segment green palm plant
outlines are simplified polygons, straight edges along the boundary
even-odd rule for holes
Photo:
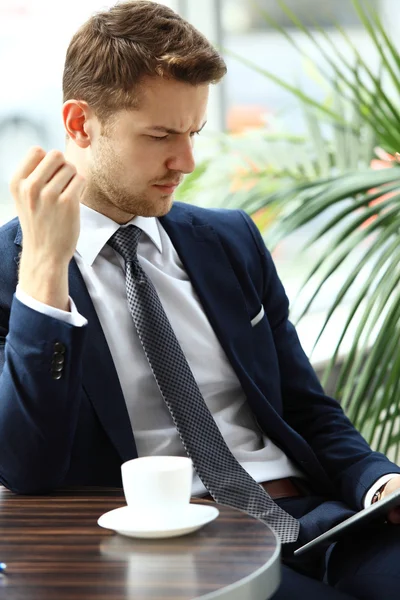
[[[393,156],[400,148],[400,54],[387,34],[377,11],[366,2],[350,0],[380,59],[379,73],[374,72],[340,25],[333,24],[354,59],[347,59],[328,34],[317,25],[310,31],[282,1],[277,0],[296,28],[316,46],[327,66],[318,71],[330,89],[329,97],[319,103],[302,90],[241,57],[237,58],[292,93],[303,106],[308,130],[303,138],[294,140],[287,136],[272,140],[264,131],[253,135],[253,139],[222,137],[219,141],[220,186],[216,188],[220,205],[243,209],[253,216],[272,209],[273,221],[264,231],[268,245],[273,248],[278,242],[307,225],[314,225],[315,234],[307,243],[307,257],[315,256],[303,284],[309,295],[300,319],[311,310],[328,283],[341,272],[341,280],[331,300],[318,339],[322,336],[340,306],[347,305],[347,317],[323,377],[324,384],[334,368],[340,365],[335,394],[356,426],[374,447],[398,459],[400,450],[400,167]],[[211,173],[217,169],[213,159],[202,163],[199,171],[186,181],[185,198],[193,202],[202,197],[201,190],[209,189]],[[263,10],[259,13],[303,54],[302,47]],[[267,158],[280,145],[286,146],[285,158],[276,165]],[[240,170],[242,185],[235,187],[226,175],[232,167]],[[375,147],[379,147],[385,168],[377,170],[371,166]],[[322,132],[328,126],[331,135]]]

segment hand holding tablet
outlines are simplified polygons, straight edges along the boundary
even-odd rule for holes
[[[386,496],[381,500],[362,510],[312,540],[295,551],[293,554],[297,556],[315,548],[328,541],[334,542],[344,535],[352,532],[366,525],[371,522],[379,519],[383,522],[387,520],[387,516],[391,509],[396,507],[400,507],[400,489],[397,489]]]

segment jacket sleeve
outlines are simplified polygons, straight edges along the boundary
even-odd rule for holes
[[[263,274],[263,303],[272,331],[279,364],[284,420],[306,440],[313,450],[335,487],[346,501],[356,508],[362,509],[365,495],[375,481],[385,474],[400,473],[400,468],[381,453],[374,452],[345,415],[339,403],[325,394],[311,365],[302,348],[294,327],[289,320],[289,303],[271,256],[266,248],[258,230],[249,217],[246,218],[260,252]]]
[[[8,325],[0,308],[0,482],[16,493],[41,493],[59,486],[64,479],[69,467],[72,446],[80,405],[82,370],[82,356],[87,326],[78,327],[41,313],[25,305],[13,296]]]

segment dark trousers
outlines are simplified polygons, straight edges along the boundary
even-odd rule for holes
[[[368,526],[364,529],[345,537],[329,547],[327,551],[321,551],[294,557],[289,546],[282,546],[282,584],[271,600],[295,600],[304,598],[308,600],[400,600],[400,526],[385,524]],[[318,501],[314,496],[276,500],[279,505],[292,515],[299,519],[312,509]]]

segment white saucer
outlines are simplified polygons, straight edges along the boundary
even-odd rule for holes
[[[98,525],[104,528],[113,530],[122,535],[139,538],[164,538],[175,537],[187,534],[197,530],[213,520],[219,515],[219,511],[216,507],[203,505],[189,504],[186,509],[180,513],[175,515],[169,520],[161,523],[154,518],[151,522],[146,522],[141,514],[134,511],[127,506],[112,510],[102,515],[98,520]]]

